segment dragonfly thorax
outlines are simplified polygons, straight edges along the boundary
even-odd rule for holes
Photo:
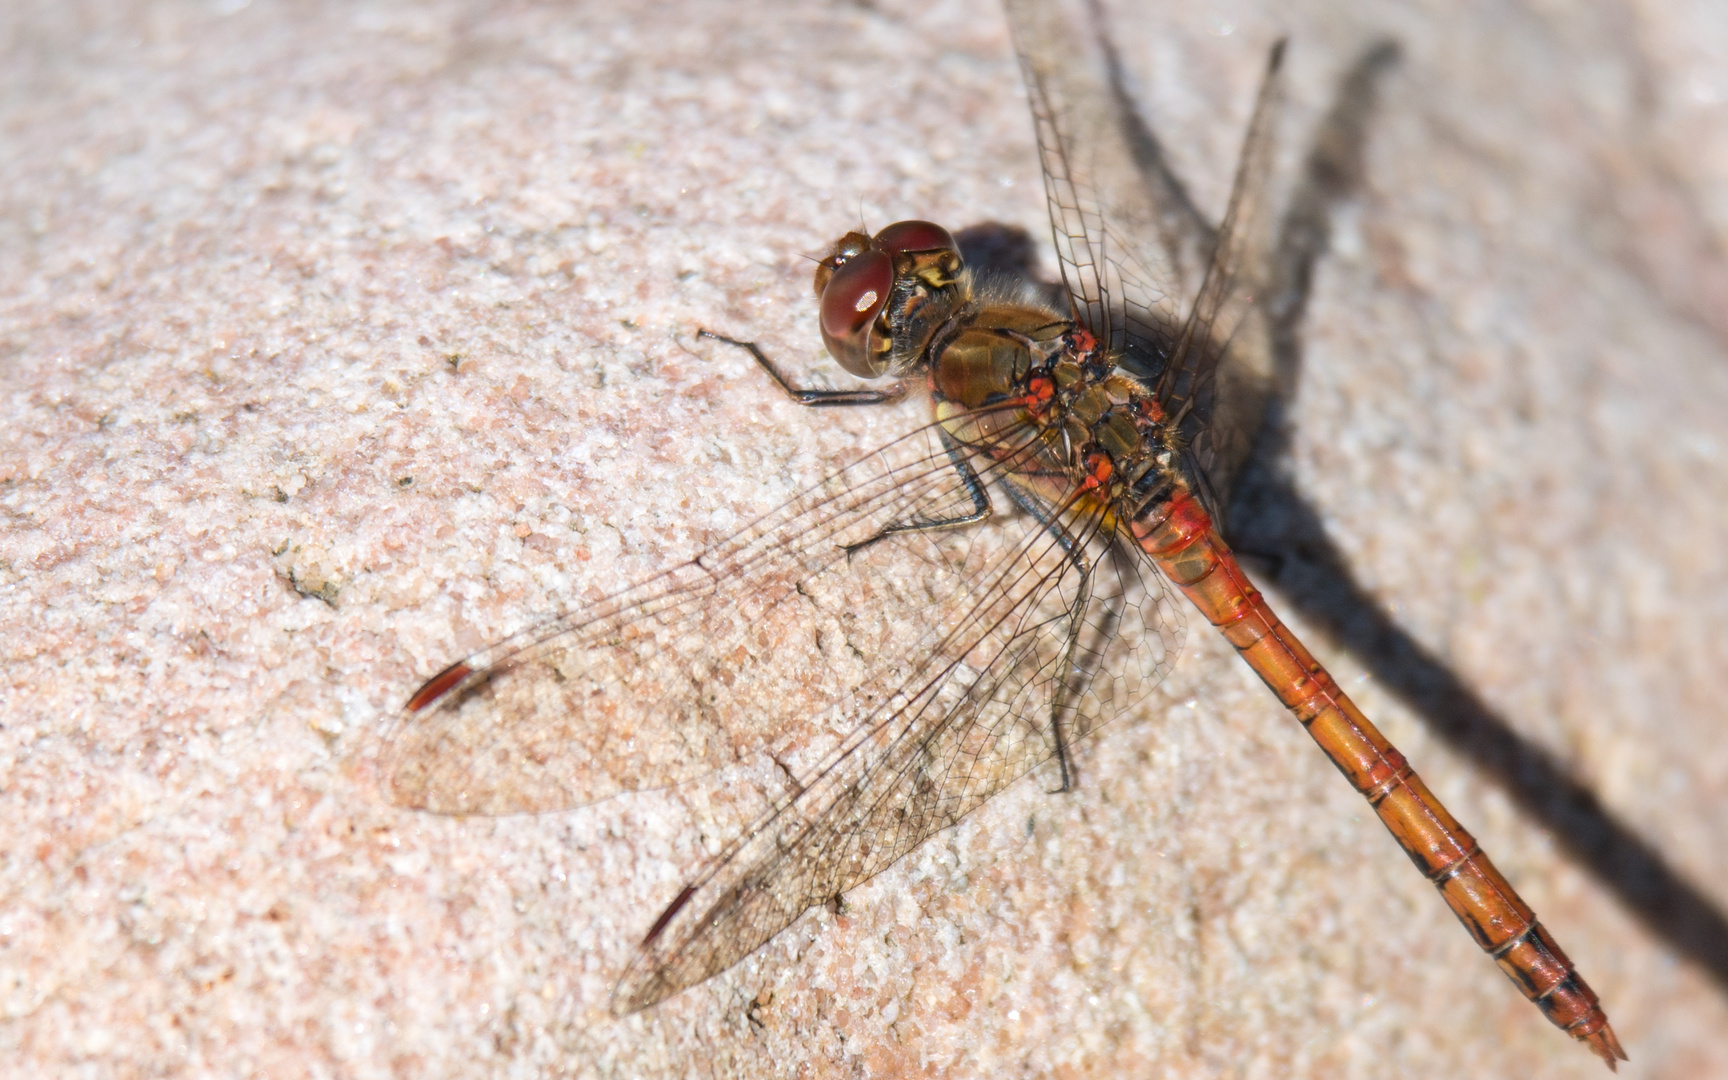
[[[924,375],[939,417],[950,437],[1000,460],[1020,484],[1055,502],[1078,488],[1094,499],[1135,502],[1169,476],[1181,447],[1179,434],[1147,385],[1118,368],[1114,358],[1075,319],[1030,295],[999,284],[976,289],[950,233],[929,222],[903,220],[871,236],[855,231],[837,240],[814,274],[825,345],[847,371],[865,378]]]
[[[1003,461],[1013,455],[1016,479],[1054,502],[1079,489],[1105,502],[1133,501],[1168,477],[1178,456],[1180,438],[1147,386],[1121,370],[1092,334],[1052,308],[1030,302],[995,302],[986,297],[959,311],[932,341],[927,359],[929,386],[939,419],[953,438]]]

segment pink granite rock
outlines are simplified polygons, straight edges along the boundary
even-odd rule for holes
[[[804,259],[862,218],[1043,224],[1031,131],[1001,15],[990,2],[307,5],[223,2],[14,4],[0,15],[0,1069],[4,1075],[1596,1076],[1601,1066],[1522,1003],[1276,702],[1201,628],[1163,689],[1082,748],[1080,789],[1059,797],[1035,774],[850,897],[844,913],[814,912],[743,965],[642,1015],[611,1019],[606,994],[637,939],[719,835],[728,808],[647,795],[541,817],[459,821],[395,809],[371,782],[376,735],[420,680],[468,650],[664,565],[916,420],[916,407],[811,420],[730,353],[693,340],[700,325],[755,337],[788,364],[824,372]],[[1140,98],[1202,205],[1217,214],[1266,46],[1292,33],[1288,176],[1352,62],[1385,34],[1403,46],[1370,128],[1362,192],[1341,206],[1306,309],[1289,471],[1368,592],[1528,745],[1549,756],[1672,873],[1651,900],[1519,813],[1517,787],[1451,747],[1324,635],[1313,643],[1524,892],[1602,996],[1640,1077],[1728,1076],[1728,737],[1728,27],[1710,4],[1241,4],[1222,15],[1168,2],[1110,8]],[[1677,929],[1660,914],[1678,890],[1717,919]]]

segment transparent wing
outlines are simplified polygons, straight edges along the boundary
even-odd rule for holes
[[[952,442],[933,424],[860,460],[677,569],[475,655],[427,684],[388,735],[383,760],[387,789],[402,804],[453,813],[495,813],[571,807],[623,791],[692,781],[769,746],[791,787],[698,874],[651,930],[616,991],[615,1008],[632,1012],[730,966],[816,905],[865,880],[1118,713],[1165,675],[1181,646],[1182,616],[1167,604],[1157,572],[1122,545],[1104,506],[1074,494],[1037,516],[1011,510],[965,529],[898,532],[875,541],[885,526],[936,522],[974,509],[958,459],[988,487],[1045,468],[1048,449],[1027,426],[965,423],[954,427],[991,436],[974,444]],[[786,716],[785,702],[812,694],[820,704],[807,714]]]
[[[1166,605],[1157,572],[1120,546],[1101,507],[1072,497],[1057,509],[1049,526],[1025,515],[967,546],[947,601],[923,613],[935,633],[929,648],[910,662],[842,743],[798,779],[797,787],[706,866],[652,927],[614,993],[614,1011],[633,1012],[727,968],[765,943],[799,916],[874,875],[1115,714],[1166,673],[1180,646],[1180,616]]]
[[[1250,450],[1271,392],[1274,367],[1269,323],[1262,299],[1269,280],[1268,182],[1274,155],[1274,125],[1282,103],[1281,71],[1285,42],[1282,38],[1272,48],[1240,154],[1227,209],[1201,286],[1170,360],[1157,385],[1160,400],[1171,415],[1191,414],[1196,420],[1188,429],[1194,458],[1221,503]]]
[[[1119,357],[1119,364],[1160,389],[1160,399],[1172,414],[1181,412],[1205,477],[1220,495],[1227,490],[1256,433],[1272,383],[1271,341],[1258,302],[1264,290],[1270,230],[1265,196],[1278,103],[1276,50],[1250,126],[1223,226],[1214,231],[1194,205],[1127,91],[1123,67],[1108,36],[1097,0],[1005,0],[1029,95],[1045,180],[1053,237],[1077,318]]]
[[[1042,165],[1052,232],[1062,273],[1077,318],[1112,351],[1125,354],[1137,346],[1148,351],[1135,358],[1154,374],[1163,370],[1179,331],[1189,276],[1196,276],[1210,243],[1210,232],[1166,172],[1156,176],[1170,182],[1149,187],[1131,139],[1132,108],[1116,96],[1095,41],[1074,31],[1091,18],[1062,3],[1009,0],[1006,4],[1028,93]],[[1156,147],[1141,146],[1142,157]]]
[[[977,600],[979,575],[993,573],[991,536],[1024,523],[940,533],[905,533],[850,551],[888,525],[947,519],[974,509],[955,459],[968,461],[987,484],[1033,449],[948,447],[933,424],[864,457],[680,567],[492,646],[432,679],[386,733],[381,755],[382,786],[401,805],[460,815],[538,812],[584,805],[624,792],[672,786],[719,772],[766,752],[783,761],[813,760],[853,732],[896,692],[909,671],[930,662]]]
[[[833,593],[850,585],[852,606],[863,612],[878,607],[889,584],[849,567],[846,545],[864,540],[889,521],[942,515],[951,503],[970,506],[960,478],[933,428],[925,428],[874,452],[680,566],[496,644],[453,666],[418,693],[387,735],[382,756],[384,784],[398,804],[450,814],[538,812],[584,805],[622,792],[670,786],[745,760],[785,728],[782,702],[810,697],[832,706],[838,699],[832,688],[866,682],[849,660],[863,652],[880,661],[879,639],[913,649],[918,642],[892,638],[892,628],[841,621]]]

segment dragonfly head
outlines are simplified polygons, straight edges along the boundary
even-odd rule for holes
[[[949,231],[929,222],[910,220],[889,225],[872,236],[852,231],[837,241],[829,254],[818,263],[813,285],[819,299],[822,337],[829,352],[849,373],[868,380],[880,377],[920,354],[937,327],[963,296],[963,263]]]

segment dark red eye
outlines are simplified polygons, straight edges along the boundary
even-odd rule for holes
[[[863,378],[877,378],[883,370],[871,360],[869,346],[870,330],[887,299],[893,282],[893,261],[882,251],[867,251],[849,258],[834,270],[821,294],[820,311],[822,336],[830,353],[848,372]]]
[[[953,237],[947,230],[931,222],[918,220],[906,220],[889,225],[878,232],[873,239],[873,246],[892,255],[908,252],[920,252],[936,250],[957,250]]]
[[[829,254],[817,263],[813,282],[815,294],[819,298],[823,295],[829,280],[837,268],[845,264],[871,248],[871,237],[859,232],[850,232],[837,241]]]

